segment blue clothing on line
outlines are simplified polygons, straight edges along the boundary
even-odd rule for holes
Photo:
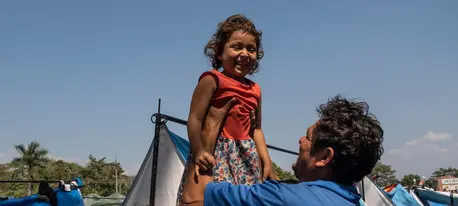
[[[357,192],[355,187],[342,185],[329,181],[323,181],[303,182],[294,184],[288,183],[283,183],[272,180],[268,180],[261,184],[256,184],[251,186],[243,185],[235,185],[227,182],[221,183],[210,183],[206,185],[204,196],[204,206],[218,206],[229,205],[234,206],[238,205],[251,206],[257,206],[262,205],[269,206],[297,206],[314,205],[333,206],[360,205],[361,196]]]

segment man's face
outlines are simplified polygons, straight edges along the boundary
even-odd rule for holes
[[[298,181],[306,181],[312,178],[313,169],[315,168],[315,157],[312,156],[310,150],[311,152],[313,136],[313,131],[316,126],[317,122],[310,126],[307,130],[306,135],[300,138],[299,141],[300,146],[299,147],[299,155],[295,164],[292,165],[295,176],[300,180]]]

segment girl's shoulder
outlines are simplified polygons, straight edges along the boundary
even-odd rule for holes
[[[216,74],[217,70],[215,73],[215,70],[209,70],[204,72],[199,76],[198,82],[199,82],[205,77],[211,75],[209,76],[213,77],[213,79],[215,82],[217,88],[219,85],[219,81],[220,77],[219,79],[217,72]]]
[[[247,78],[245,78],[249,83],[250,84],[252,89],[254,90],[256,94],[260,95],[261,93],[261,89],[260,85],[252,80],[251,80]]]
[[[209,75],[213,76],[214,78],[218,78],[218,71],[214,70],[208,70],[202,73],[201,74],[199,77],[199,81],[206,76]]]

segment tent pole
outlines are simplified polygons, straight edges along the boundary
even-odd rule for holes
[[[151,176],[150,197],[150,201],[149,206],[154,206],[155,204],[155,191],[156,181],[157,171],[159,143],[160,129],[162,116],[160,112],[161,106],[161,98],[159,98],[158,103],[158,111],[155,116],[155,132],[153,142],[153,153],[152,172]]]
[[[362,187],[361,191],[362,195],[361,193],[362,196],[362,199],[365,203],[366,199],[365,201],[365,194],[364,181],[364,177],[361,181],[362,185],[361,183],[361,189]]]

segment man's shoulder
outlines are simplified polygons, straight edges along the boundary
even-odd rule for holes
[[[331,181],[319,181],[306,182],[296,183],[278,183],[278,186],[282,192],[284,199],[291,201],[290,204],[293,205],[306,202],[309,205],[358,205],[360,197],[354,188],[341,185]]]
[[[356,188],[349,186],[344,186],[331,181],[322,181],[322,180],[307,182],[300,182],[284,181],[268,180],[261,184],[256,184],[251,187],[258,188],[266,188],[278,190],[287,190],[302,191],[306,190],[317,191],[327,191],[335,193],[339,193],[343,192],[348,193],[348,192],[357,194]],[[298,192],[301,193],[303,192]]]
[[[233,205],[283,205],[284,199],[281,191],[278,182],[267,182],[260,184],[255,184],[250,186],[241,184],[237,185],[226,182],[220,183],[213,182],[206,185],[204,199],[206,205],[210,206],[216,205],[220,206],[229,203]]]
[[[332,182],[322,181],[295,183],[287,183],[270,180],[263,183],[250,186],[242,185],[233,185],[229,183],[210,183],[207,185],[205,197],[206,201],[206,205],[220,205],[224,202],[239,203],[244,203],[244,205],[264,205],[268,204],[273,205],[355,205],[355,202],[359,202],[359,197],[348,189]]]

